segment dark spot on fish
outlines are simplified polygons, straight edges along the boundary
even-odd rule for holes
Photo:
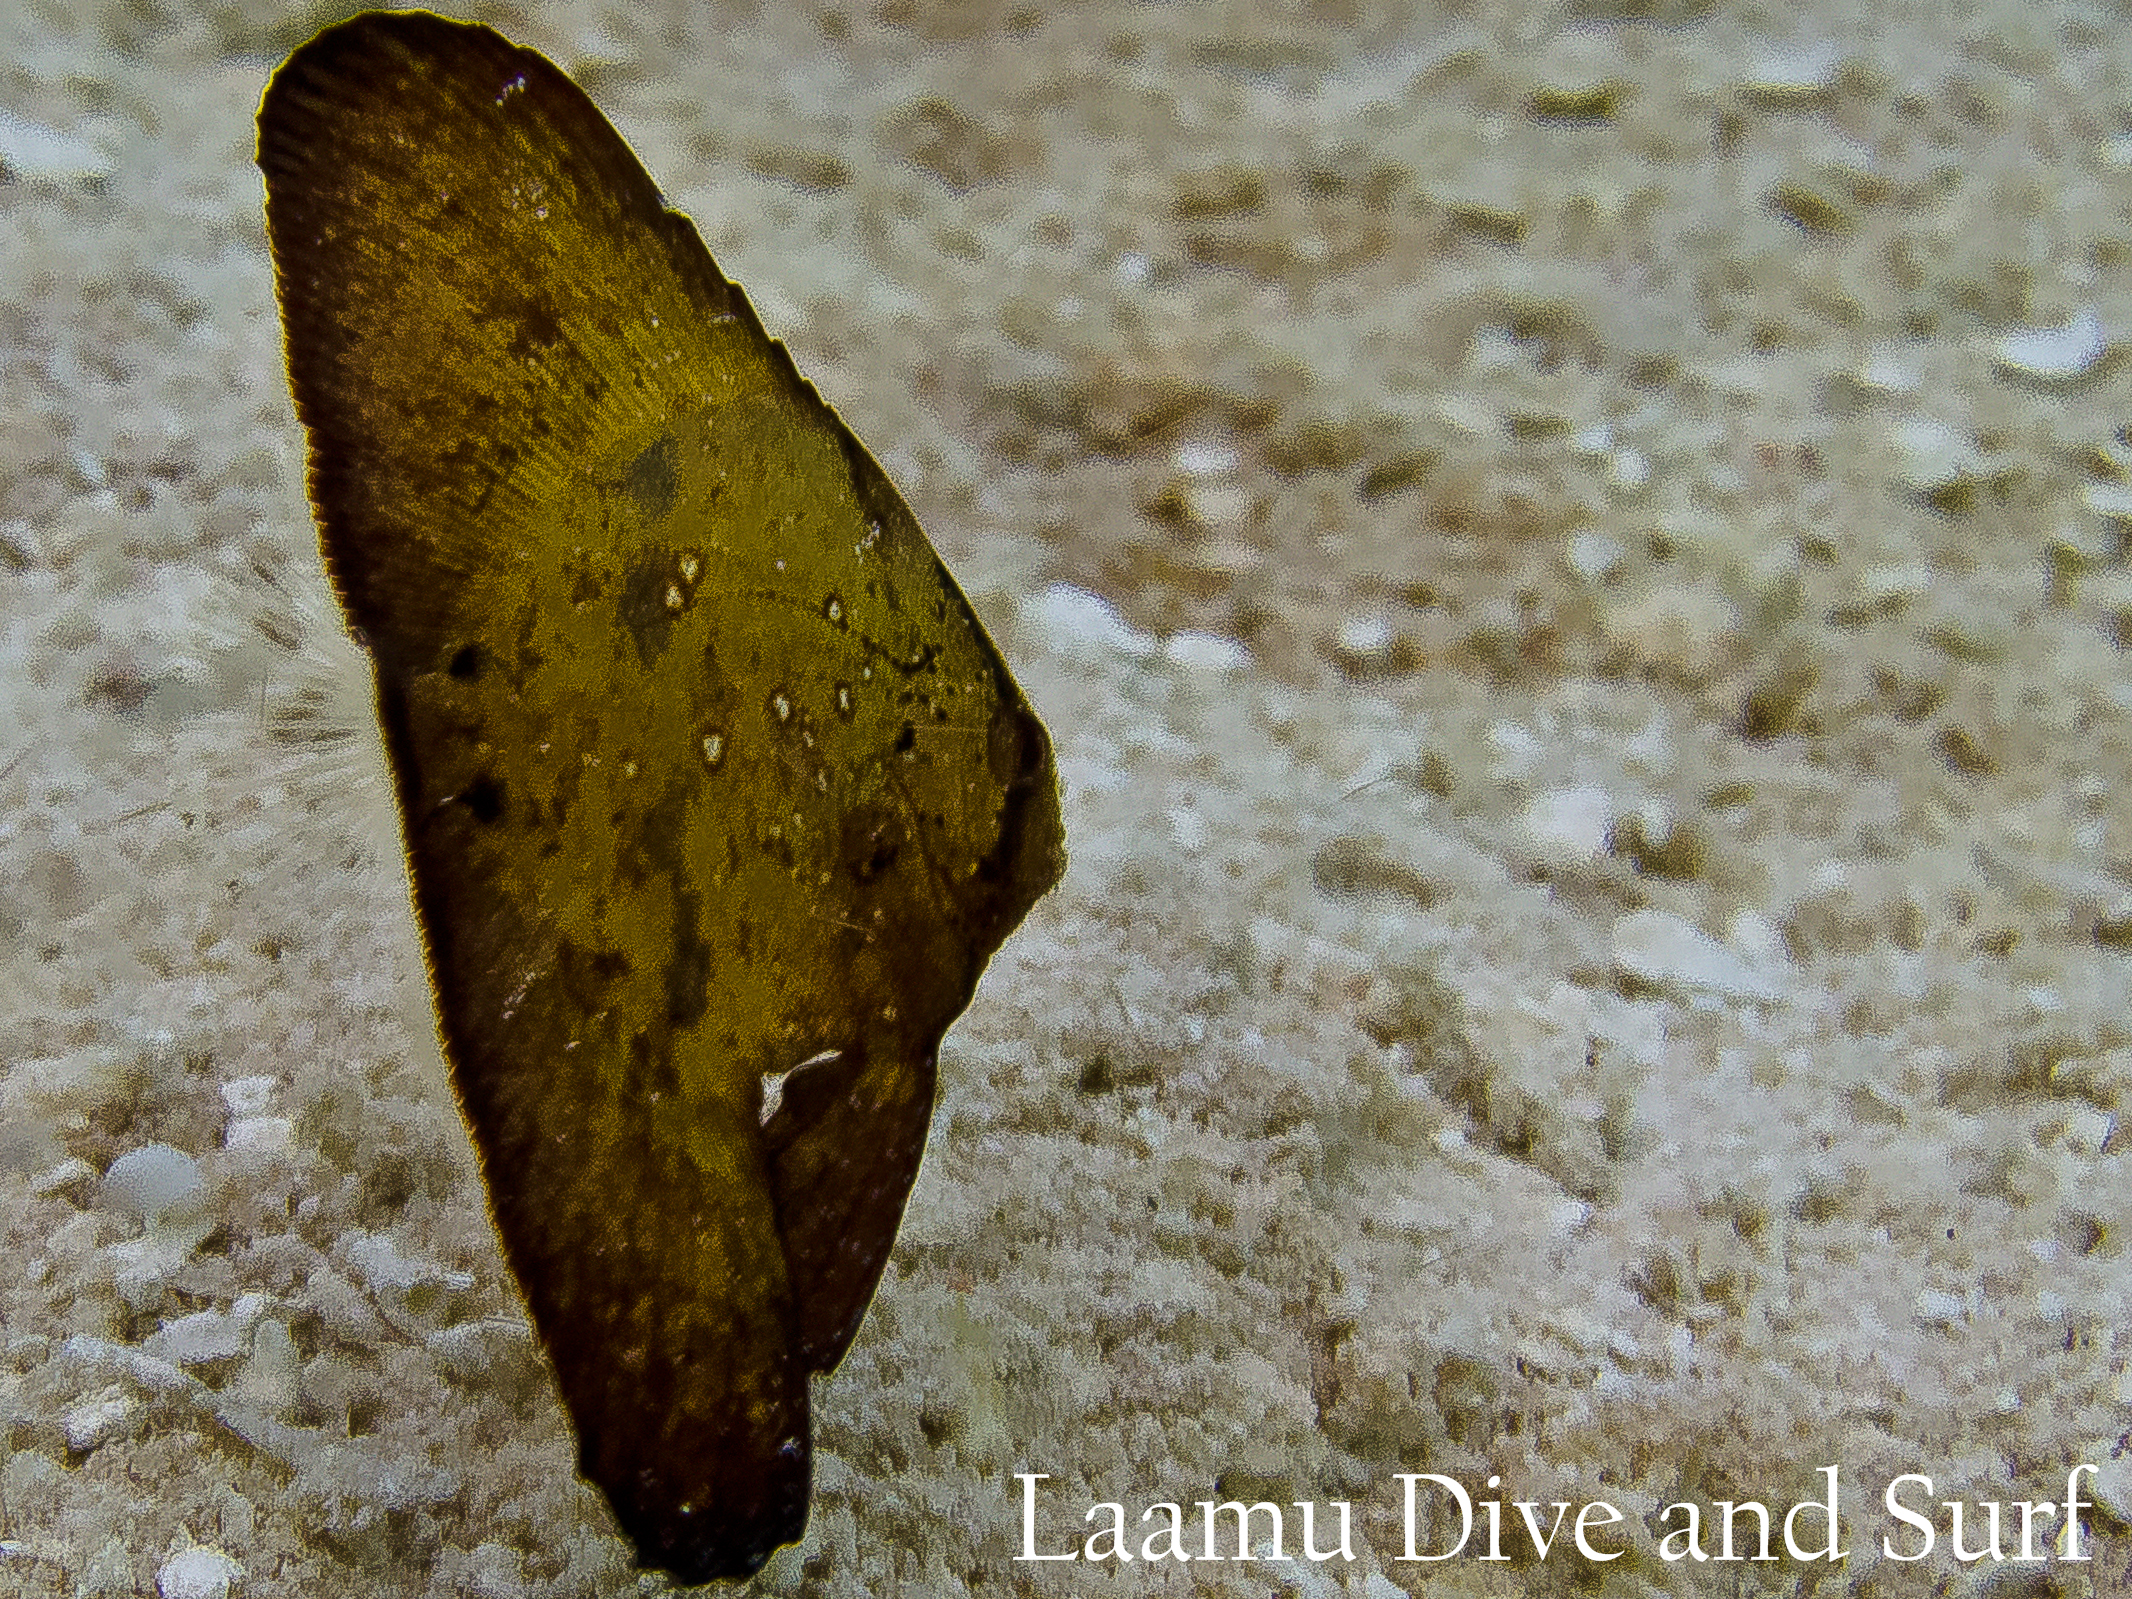
[[[700,908],[696,896],[682,891],[675,895],[676,946],[665,973],[669,1022],[674,1028],[690,1027],[705,1015],[711,969],[710,951],[699,932]]]
[[[648,671],[663,653],[670,639],[674,612],[667,604],[666,593],[671,584],[668,555],[656,549],[641,552],[630,570],[618,608],[618,616],[631,635],[642,663]]]
[[[900,855],[903,841],[901,828],[892,814],[878,807],[862,806],[847,814],[842,822],[839,855],[843,867],[854,879],[862,883],[871,881],[889,869]]]
[[[509,353],[518,360],[538,360],[563,340],[563,329],[554,307],[544,299],[528,297],[520,306],[516,320],[517,325]]]
[[[664,436],[640,453],[626,473],[625,486],[649,520],[662,518],[672,509],[678,486],[678,447],[672,436]]]

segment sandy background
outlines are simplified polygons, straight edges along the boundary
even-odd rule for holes
[[[2132,569],[2132,363],[2132,44],[2107,6],[1577,5],[885,4],[555,6],[480,13],[576,72],[900,485],[999,639],[1058,742],[1072,868],[997,962],[945,1051],[942,1105],[899,1249],[848,1363],[817,1392],[818,1489],[809,1537],[757,1579],[771,1593],[1142,1592],[1506,1594],[2132,1592],[2127,1144],[2116,1117],[2132,1075]],[[435,1046],[362,662],[337,631],[305,506],[250,151],[264,78],[331,9],[5,0],[0,15],[0,819],[0,1590],[27,1595],[588,1595],[638,1591],[515,1306]],[[1665,1565],[1641,1526],[1617,1563],[1400,1565],[1396,1471],[1503,1476],[1508,1497],[1662,1504],[1804,1497],[1842,1465],[1852,1558],[1839,1568]],[[1015,1471],[1050,1472],[1064,1537],[1089,1500],[1353,1499],[1353,1565],[1016,1566]],[[2088,1565],[1992,1569],[1879,1561],[1879,1485],[1919,1469],[1950,1499],[2058,1498],[2072,1461],[2099,1463]]]

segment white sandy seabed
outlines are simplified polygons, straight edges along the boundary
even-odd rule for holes
[[[773,1593],[2087,1594],[2128,1592],[2132,1515],[2124,1097],[2132,1076],[2132,690],[2132,447],[2132,44],[2109,8],[1623,5],[1002,7],[888,1],[879,9],[560,6],[491,18],[579,74],[901,485],[996,634],[1057,739],[1072,860],[947,1042],[939,1115],[899,1248],[853,1354],[817,1392],[820,1467],[810,1534],[757,1579]],[[25,1595],[614,1594],[641,1587],[572,1446],[495,1244],[433,1035],[360,657],[338,632],[307,519],[249,151],[265,75],[328,11],[8,0],[0,26],[0,909],[0,1589]],[[1178,1504],[1239,1499],[1292,1502],[1353,1505],[1352,1560],[1020,1562],[1018,1472],[1043,1473],[1039,1548],[1074,1549],[1090,1503]],[[1537,1557],[1512,1505],[1500,1561],[1403,1562],[1399,1473],[1440,1473],[1484,1499],[1614,1506],[1624,1519]],[[1673,1560],[1683,1506],[1821,1499],[1838,1467],[1840,1562],[1811,1512],[1770,1562]],[[1982,1549],[1986,1503],[2057,1502],[2082,1463],[2077,1562],[2060,1511],[2035,1511],[2034,1562],[1953,1559],[1946,1500]],[[1937,1538],[1929,1559],[1879,1495],[1903,1473]],[[1437,1496],[1423,1552],[1456,1531]]]

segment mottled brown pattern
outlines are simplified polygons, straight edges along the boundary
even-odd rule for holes
[[[506,1247],[578,1429],[582,1470],[604,1490],[644,1561],[689,1582],[750,1572],[805,1527],[809,1487],[807,1378],[841,1359],[882,1271],[925,1142],[938,1043],[994,950],[1064,864],[1050,746],[991,643],[878,467],[815,395],[588,99],[548,62],[486,30],[411,14],[359,18],[307,44],[277,74],[260,113],[260,151],[294,395],[311,440],[311,483],[330,572],[372,652],[447,1052]],[[796,1076],[765,1127],[761,1079],[833,1051]]]

